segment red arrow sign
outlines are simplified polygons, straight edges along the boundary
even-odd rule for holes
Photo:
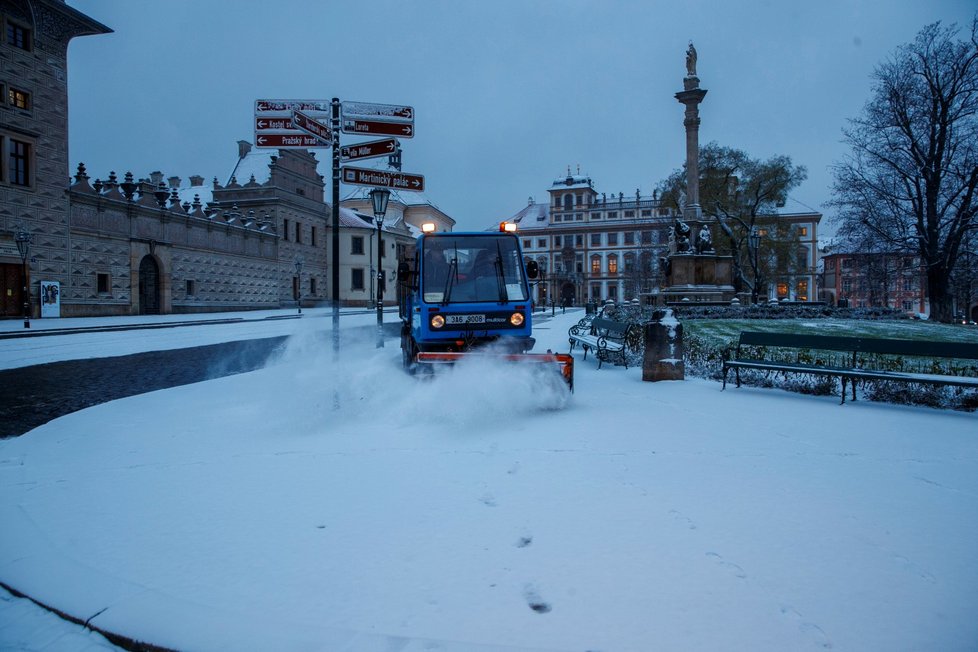
[[[300,111],[293,110],[291,122],[293,126],[305,132],[322,140],[326,147],[332,143],[332,133],[329,127],[318,122]]]
[[[317,137],[301,134],[283,134],[263,133],[255,132],[255,143],[257,147],[275,148],[284,149],[299,148],[303,149],[321,147],[327,147],[330,145]]]
[[[344,160],[353,160],[369,158],[393,154],[397,148],[397,139],[390,138],[341,147],[341,158]]]
[[[286,131],[298,133],[292,124],[291,117],[272,117],[256,116],[255,123],[255,131],[266,131],[270,130],[279,131]]]
[[[317,111],[326,112],[327,116],[331,110],[331,102],[328,100],[300,100],[278,99],[261,99],[256,101],[255,106],[256,113],[275,111],[278,112],[288,112],[293,110],[297,110],[309,112]]]
[[[413,107],[401,105],[394,105],[347,101],[342,103],[342,113],[344,118],[359,119],[359,118],[408,121],[414,121],[414,111]]]
[[[342,181],[348,184],[387,187],[420,192],[424,190],[424,179],[423,175],[404,173],[396,173],[380,170],[366,169],[346,166],[342,168]]]
[[[406,138],[412,138],[414,135],[414,124],[401,122],[397,123],[372,120],[363,120],[343,119],[342,124],[342,133],[365,134],[372,134],[391,135]]]

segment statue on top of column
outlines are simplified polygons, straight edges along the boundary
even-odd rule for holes
[[[691,40],[686,53],[686,59],[687,77],[696,77],[696,71],[697,53]]]

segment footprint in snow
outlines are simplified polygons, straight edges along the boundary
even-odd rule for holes
[[[527,584],[524,589],[523,595],[526,600],[528,605],[534,612],[542,614],[549,613],[552,609],[551,605],[542,599],[536,589],[533,585]]]
[[[746,579],[747,575],[743,568],[734,563],[724,560],[722,556],[713,552],[708,552],[706,556],[713,558],[717,564],[731,572],[737,577],[741,579]]]
[[[780,611],[783,616],[796,622],[799,630],[808,637],[810,637],[817,646],[826,649],[832,649],[833,645],[826,633],[817,625],[813,623],[805,621],[803,617],[799,612],[789,605],[782,605]]]

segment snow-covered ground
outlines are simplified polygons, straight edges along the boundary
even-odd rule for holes
[[[978,415],[803,395],[753,388],[727,389],[707,380],[643,383],[640,371],[578,360],[573,396],[524,367],[475,362],[422,382],[401,373],[396,340],[381,349],[346,334],[338,363],[317,331],[329,325],[328,312],[268,324],[293,333],[286,354],[267,369],[115,401],[57,419],[17,439],[0,441],[0,582],[106,630],[176,649],[439,650],[974,650],[978,644]],[[154,346],[142,331],[93,346],[97,333],[0,341],[0,358],[45,358],[64,336],[60,356],[79,348],[113,356],[116,347]],[[538,349],[567,350],[566,331],[583,313],[570,311],[537,324]],[[45,649],[10,623],[0,626],[0,648]],[[184,330],[218,338],[233,325],[151,331],[173,341]],[[344,317],[343,325],[370,325],[371,315]]]

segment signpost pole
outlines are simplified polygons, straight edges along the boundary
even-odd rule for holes
[[[333,98],[331,105],[331,122],[333,143],[332,160],[332,222],[333,226],[332,237],[332,285],[333,307],[332,319],[333,339],[333,357],[334,363],[339,360],[340,336],[339,326],[340,276],[339,264],[340,240],[340,111],[341,104],[339,98]]]

